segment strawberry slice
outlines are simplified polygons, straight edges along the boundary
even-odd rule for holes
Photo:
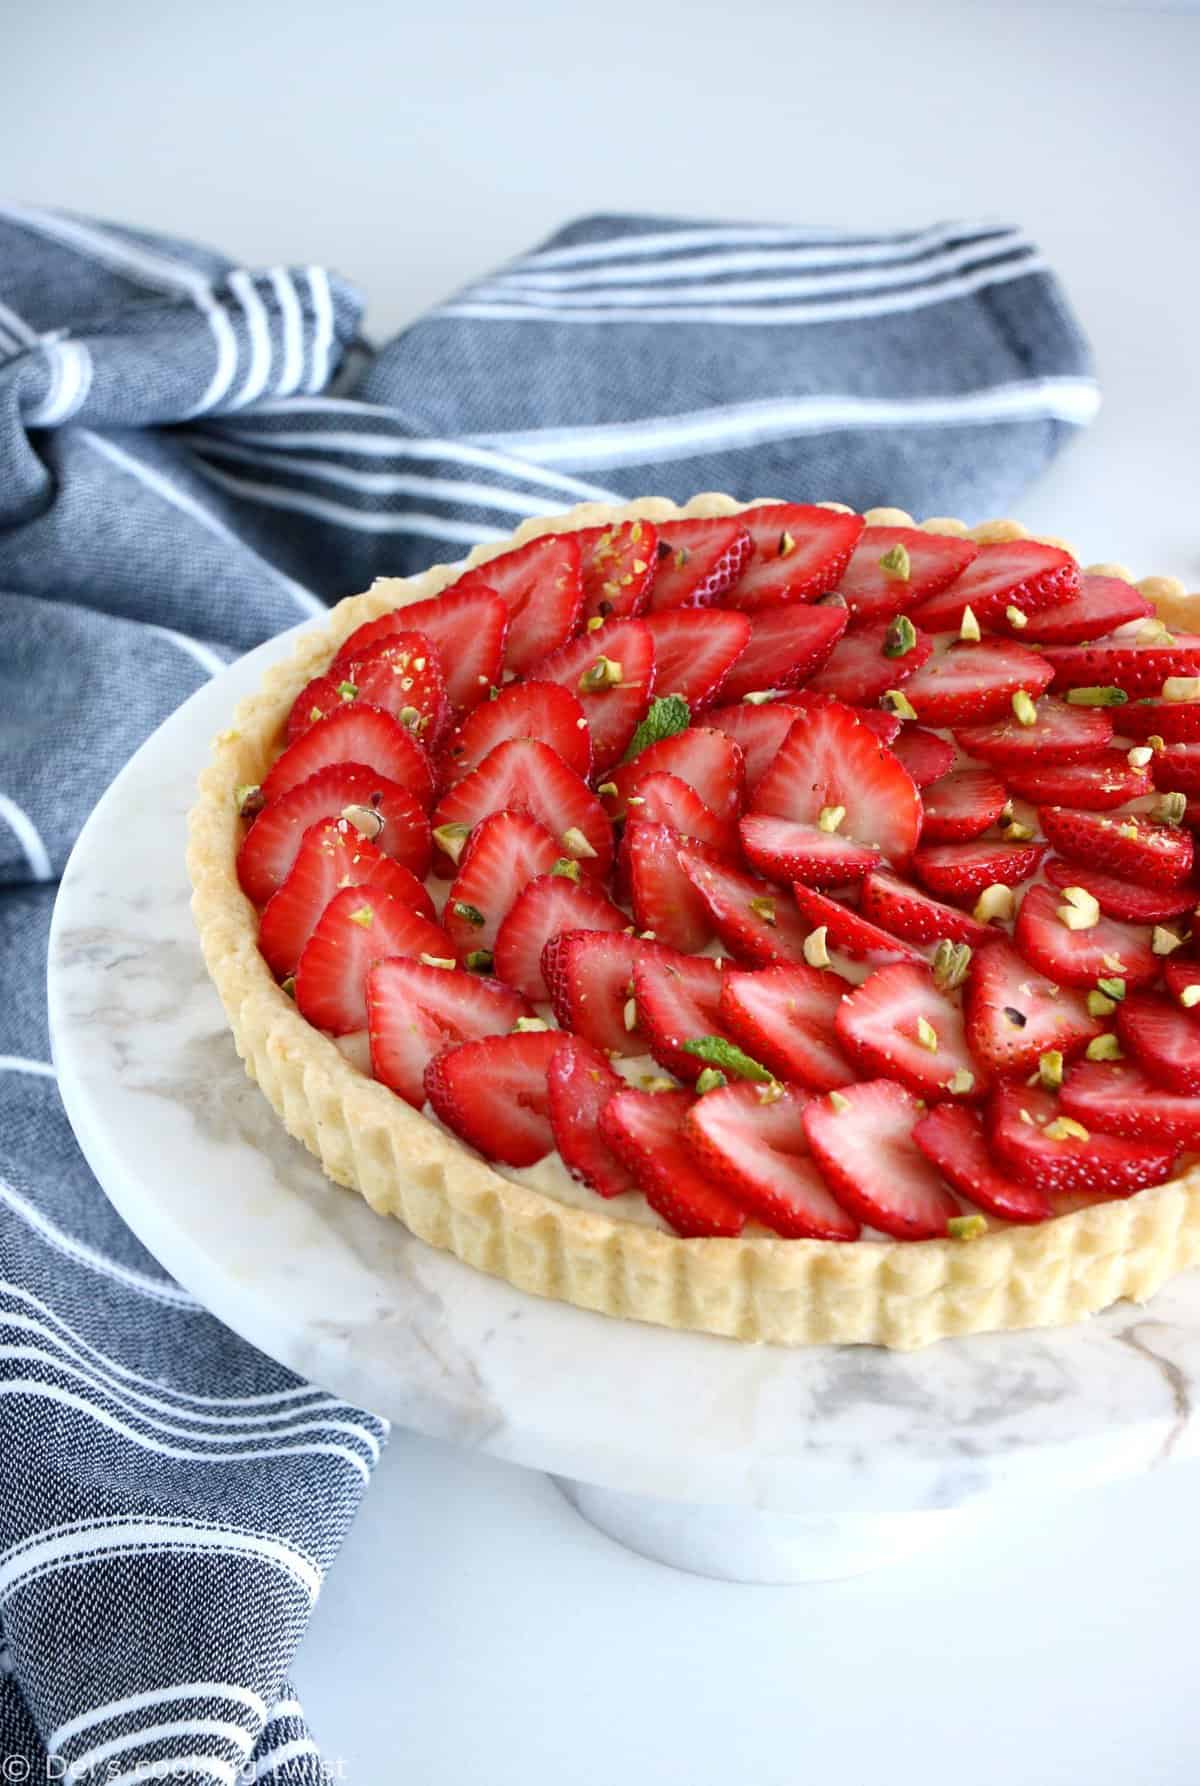
[[[524,674],[535,661],[571,638],[579,621],[583,598],[580,547],[577,535],[543,535],[516,549],[493,558],[462,576],[454,587],[459,592],[477,593],[484,589],[499,595],[506,605],[508,620],[503,663],[515,674]]]
[[[1167,1090],[1130,1062],[1082,1062],[1074,1064],[1067,1075],[1060,1092],[1060,1106],[1088,1128],[1132,1140],[1193,1148],[1200,1143],[1200,1099]]]
[[[648,520],[639,519],[608,526],[581,529],[572,536],[579,545],[583,594],[582,621],[596,617],[635,616],[646,606],[656,574],[658,559],[658,538],[656,526]]]
[[[1052,857],[1044,865],[1045,878],[1053,886],[1060,889],[1074,885],[1081,886],[1096,898],[1106,916],[1144,924],[1162,923],[1189,912],[1200,899],[1200,890],[1192,885],[1168,888],[1141,886],[1075,863]]]
[[[1134,1142],[1110,1134],[1087,1131],[1086,1138],[1058,1126],[1064,1117],[1054,1096],[1038,1086],[999,1085],[992,1094],[987,1117],[990,1145],[1004,1166],[1021,1182],[1034,1185],[1051,1196],[1075,1193],[1110,1198],[1125,1197],[1146,1186],[1163,1182],[1169,1175],[1176,1151],[1173,1144]]]
[[[1185,991],[1200,984],[1200,961],[1185,958],[1173,957],[1163,963],[1163,973],[1167,988],[1172,998],[1181,1001]]]
[[[1007,792],[1003,783],[986,769],[966,768],[947,775],[923,796],[924,816],[920,835],[923,844],[973,839],[998,822],[1007,802]]]
[[[915,616],[928,631],[957,630],[967,605],[982,624],[1001,619],[1010,606],[1031,615],[1074,598],[1081,582],[1077,563],[1068,553],[1030,539],[984,545],[948,591],[921,604]]]
[[[908,681],[930,658],[933,652],[933,641],[927,634],[914,630],[914,641],[901,655],[890,655],[890,648],[906,643],[897,637],[894,622],[879,622],[849,632],[839,641],[826,662],[807,682],[806,692],[827,695],[846,704],[875,702],[888,691]]]
[[[811,1157],[802,1117],[809,1098],[796,1088],[777,1085],[734,1083],[711,1091],[692,1104],[685,1117],[682,1134],[700,1165],[758,1220],[784,1237],[850,1242],[858,1237],[860,1225],[831,1195]]]
[[[367,655],[371,648],[394,634],[416,630],[426,635],[436,651],[451,705],[458,713],[471,709],[501,677],[508,624],[508,609],[502,598],[484,584],[477,583],[473,588],[454,587],[433,598],[411,604],[359,627],[350,635],[333,659],[329,674],[337,681],[344,680],[348,665]]]
[[[784,606],[754,612],[749,640],[721,686],[720,693],[725,701],[741,701],[748,695],[774,689],[790,689],[821,669],[834,651],[847,625],[846,611],[840,607],[823,605],[809,608]]]
[[[347,809],[367,809],[383,822],[375,842],[381,851],[421,880],[430,872],[430,821],[420,801],[405,788],[358,764],[336,764],[318,771],[263,810],[250,826],[237,856],[237,874],[244,893],[256,904],[264,905],[283,884],[292,868],[308,828],[321,819],[339,819]]]
[[[779,503],[743,510],[737,519],[752,537],[754,552],[749,564],[725,598],[725,606],[741,609],[755,609],[783,602],[809,602],[837,587],[864,526],[861,516],[840,513],[812,505]]]
[[[552,748],[537,740],[518,737],[495,746],[479,766],[443,795],[432,817],[439,847],[438,868],[441,873],[452,859],[444,847],[453,838],[445,827],[466,827],[459,834],[463,839],[482,818],[505,809],[527,812],[546,827],[562,854],[579,859],[582,870],[592,878],[606,875],[611,865],[613,850],[611,828],[598,799]]]
[[[488,965],[479,957],[493,955],[499,928],[525,887],[537,876],[548,874],[562,858],[560,847],[544,826],[526,812],[502,810],[485,817],[471,833],[443,908],[443,923],[459,960],[469,965]]]
[[[966,1037],[974,1056],[997,1074],[1018,1074],[1035,1069],[1042,1054],[1056,1050],[1066,1056],[1079,1052],[1102,1031],[1103,1025],[1089,1014],[1084,998],[1039,975],[1008,942],[999,938],[975,953],[970,964],[965,993]]]
[[[1119,1007],[1117,1019],[1118,1032],[1122,1045],[1133,1054],[1152,1079],[1170,1090],[1188,1095],[1200,1094],[1200,1016],[1168,999],[1152,993],[1137,993],[1124,1000]]]
[[[561,932],[543,955],[543,973],[549,987],[555,1016],[564,1030],[570,1030],[607,1055],[636,1055],[646,1052],[645,1038],[637,1027],[628,1023],[625,1018],[636,1019],[636,1011],[628,1009],[633,993],[633,973],[636,962],[653,954],[653,946],[623,932],[573,930]]]
[[[1142,642],[1138,636],[1115,639],[1104,639],[1085,645],[1048,647],[1044,655],[1054,671],[1054,686],[1057,690],[1096,686],[1121,688],[1130,697],[1157,697],[1166,679],[1200,677],[1200,635],[1177,633],[1163,638],[1152,628],[1147,628],[1148,638]]]
[[[762,814],[750,814],[740,819],[739,830],[742,848],[749,865],[769,878],[785,883],[797,880],[819,888],[836,887],[860,878],[881,863],[881,852],[815,826]]]
[[[1153,700],[1128,704],[1120,710],[1121,733],[1139,740],[1159,736],[1167,743],[1200,742],[1200,699],[1186,701]]]
[[[1052,803],[1087,810],[1109,810],[1154,792],[1149,770],[1131,765],[1123,749],[1102,749],[1090,762],[1038,765],[1005,771],[1010,793],[1037,804]]]
[[[651,588],[648,612],[706,605],[717,601],[735,582],[751,556],[753,545],[749,534],[737,518],[702,518],[698,517],[658,523],[657,572]]]
[[[624,1089],[609,1100],[600,1114],[600,1134],[631,1171],[650,1205],[676,1232],[686,1237],[737,1236],[745,1225],[745,1211],[698,1166],[682,1135],[684,1120],[693,1100],[685,1091],[650,1093]]]
[[[944,939],[977,947],[993,939],[995,931],[962,911],[941,903],[914,886],[882,872],[871,872],[861,885],[859,908],[863,917],[892,935],[912,943],[929,944]]]
[[[433,794],[433,777],[429,756],[408,730],[390,714],[361,702],[351,701],[315,724],[284,750],[262,782],[261,793],[268,806],[315,773],[334,764],[358,764],[411,791],[424,804],[428,804]]]
[[[845,702],[805,687],[800,689],[788,691],[786,698],[788,705],[800,711],[832,706],[846,709],[884,745],[891,746],[903,731],[903,723],[897,715],[879,708],[866,707]]]
[[[1135,814],[1115,816],[1072,810],[1059,806],[1048,806],[1038,809],[1041,828],[1056,851],[1069,859],[1118,877],[1157,886],[1175,886],[1189,876],[1193,863],[1193,840],[1188,830],[1153,822]]]
[[[445,741],[438,763],[442,785],[448,788],[476,768],[496,745],[513,738],[535,738],[552,748],[575,773],[585,780],[591,775],[591,740],[582,706],[575,695],[557,683],[533,680],[511,683],[499,690],[494,699],[479,704]]]
[[[693,714],[716,698],[726,676],[745,648],[751,636],[751,624],[746,616],[721,609],[671,608],[650,616],[645,621],[653,640],[655,660],[655,690],[658,695],[679,694],[687,701]]]
[[[507,986],[457,970],[430,966],[418,960],[397,956],[375,962],[366,978],[367,1023],[373,1076],[419,1110],[425,1103],[424,1074],[429,1063],[446,1045],[510,1032],[519,1018],[534,1015],[530,1004]]]
[[[902,526],[866,526],[837,589],[846,602],[855,625],[884,621],[906,612],[948,589],[977,555],[980,548],[969,540]]]
[[[356,697],[358,688],[352,683],[329,674],[322,674],[306,684],[292,705],[286,726],[285,739],[289,745],[304,734],[314,724]]]
[[[838,1044],[834,1031],[835,1015],[848,987],[839,975],[798,963],[751,971],[725,970],[718,1010],[722,1027],[754,1058],[780,1077],[821,1093],[852,1082],[856,1071]]]
[[[646,1038],[648,1050],[667,1072],[692,1083],[705,1068],[705,1060],[685,1050],[682,1044],[705,1037],[725,1037],[718,1009],[724,973],[716,960],[660,948],[634,962],[633,982],[638,1022]]]
[[[906,1088],[885,1078],[847,1086],[843,1091],[810,1101],[802,1117],[812,1153],[839,1203],[860,1221],[898,1239],[919,1240],[946,1236],[950,1219],[960,1213],[959,1205],[912,1139],[912,1129],[922,1110]]]
[[[894,1079],[918,1096],[933,1100],[943,1096],[979,1098],[987,1087],[968,1050],[961,1008],[937,988],[926,966],[900,962],[877,969],[842,1001],[836,1013],[835,1030],[842,1047],[865,1075]]]
[[[624,1083],[602,1054],[580,1037],[573,1035],[565,1037],[553,1054],[547,1074],[549,1112],[556,1145],[569,1174],[607,1199],[637,1190],[633,1176],[605,1140],[598,1124],[604,1108],[613,1096],[624,1089]]]
[[[890,747],[917,787],[922,789],[938,781],[952,770],[955,760],[954,748],[948,741],[928,729],[910,723],[904,725]]]
[[[542,952],[549,940],[567,929],[621,931],[628,925],[626,915],[598,891],[559,874],[551,873],[534,878],[518,897],[498,930],[494,951],[494,968],[500,979],[533,1000],[546,1000],[548,990],[541,966]]]
[[[1026,643],[1058,646],[1078,644],[1101,638],[1116,627],[1153,614],[1153,606],[1134,585],[1119,578],[1083,575],[1077,594],[1068,600],[1029,616],[1020,636]]]
[[[794,883],[792,892],[806,932],[821,928],[827,931],[827,946],[845,953],[855,959],[874,959],[924,962],[925,956],[898,936],[878,927],[861,913],[800,883]]]
[[[721,731],[739,747],[744,761],[744,785],[748,794],[752,794],[784,742],[799,707],[782,701],[762,704],[737,704],[710,709],[704,716],[706,727]]]
[[[893,755],[847,708],[833,704],[804,711],[794,722],[786,740],[754,794],[753,811],[812,826],[833,822],[838,836],[880,852],[891,861],[906,861],[916,845],[921,826],[921,800],[911,779]]]
[[[903,692],[919,719],[926,725],[957,727],[1001,718],[1011,711],[1012,697],[1021,690],[1033,698],[1044,690],[1052,679],[1053,671],[1040,655],[1008,641],[986,640],[976,644],[954,644],[905,679]]]
[[[618,867],[618,879],[627,886],[637,928],[682,953],[693,953],[705,947],[713,939],[714,929],[707,905],[680,864],[681,836],[666,825],[632,820],[626,824]]]
[[[1022,1184],[996,1169],[979,1113],[964,1106],[942,1102],[915,1124],[911,1136],[923,1155],[938,1170],[956,1192],[990,1214],[1008,1222],[1031,1223],[1047,1220],[1054,1212],[1049,1199],[1034,1185]]]
[[[729,863],[708,858],[692,847],[678,850],[678,863],[707,908],[710,920],[721,940],[737,958],[762,966],[779,961],[795,962],[803,959],[803,946],[809,928],[798,915],[794,902],[771,882],[747,875]]]
[[[436,923],[436,910],[421,881],[402,865],[389,858],[345,820],[322,819],[303,832],[300,849],[283,885],[269,900],[259,923],[259,950],[278,979],[293,973],[304,947],[328,903],[343,886],[359,886],[387,894],[432,923]]]
[[[1154,786],[1165,791],[1178,791],[1193,796],[1200,795],[1200,742],[1169,744],[1152,759],[1151,770]]]
[[[1104,917],[1089,929],[1071,929],[1058,914],[1065,906],[1061,894],[1048,886],[1034,886],[1025,894],[1012,937],[1018,950],[1039,971],[1057,984],[1094,988],[1099,980],[1110,977],[1123,978],[1129,987],[1145,986],[1157,977],[1159,963],[1152,951],[1149,930]]]
[[[718,820],[691,786],[675,775],[659,770],[637,780],[636,791],[626,803],[629,816],[643,822],[667,825],[684,838],[695,840],[720,853],[734,853],[738,845],[738,835],[735,828]]]
[[[668,772],[690,786],[722,825],[731,829],[742,807],[744,784],[744,763],[740,747],[723,732],[706,726],[684,730],[648,745],[636,757],[612,770],[603,787],[607,813],[615,820],[627,816],[628,797],[639,792],[639,783],[652,773]]]
[[[568,688],[580,701],[590,729],[595,771],[605,771],[620,760],[649,704],[654,688],[655,670],[653,637],[647,625],[636,619],[617,619],[574,639],[537,662],[530,672],[531,679],[550,681]]]
[[[992,724],[955,730],[956,740],[963,752],[1006,770],[1044,769],[1048,766],[1090,761],[1111,743],[1114,727],[1110,712],[1106,709],[1072,706],[1046,697],[1035,703],[1035,723],[1026,726],[1012,714]]]
[[[993,884],[1016,886],[1036,873],[1048,848],[1043,842],[1013,843],[984,839],[969,842],[935,845],[920,848],[912,858],[912,870],[925,887],[935,895],[954,900],[972,900]]]
[[[430,639],[420,632],[406,631],[390,634],[346,666],[340,692],[352,691],[347,697],[390,713],[428,749],[434,749],[450,718],[450,706],[437,653]]]
[[[531,1166],[554,1149],[555,1140],[549,1116],[548,1070],[563,1037],[553,1030],[488,1037],[448,1047],[430,1061],[425,1073],[425,1094],[439,1120],[486,1158],[515,1167]]]
[[[295,994],[298,1011],[312,1024],[338,1036],[367,1027],[366,979],[374,962],[390,956],[426,957],[435,962],[449,958],[449,945],[443,930],[385,893],[351,885],[336,894],[326,908],[300,956],[295,978]]]

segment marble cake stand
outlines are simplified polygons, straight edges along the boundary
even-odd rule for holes
[[[116,779],[83,832],[64,876],[51,936],[49,989],[54,1050],[65,1107],[93,1171],[124,1218],[169,1271],[231,1327],[298,1373],[397,1422],[551,1474],[582,1515],[628,1547],[687,1570],[745,1582],[814,1580],[855,1573],[911,1552],[1014,1500],[1043,1502],[1198,1448],[1192,1386],[1200,1383],[1200,1273],[1177,1279],[1145,1311],[1125,1304],[1079,1328],[951,1341],[911,1356],[864,1348],[781,1350],[623,1323],[527,1296],[428,1247],[327,1180],[243,1074],[192,928],[184,860],[185,815],[209,740],[293,638],[285,634],[226,670],[167,721]]]

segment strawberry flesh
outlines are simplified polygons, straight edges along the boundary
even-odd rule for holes
[[[655,685],[654,638],[647,625],[639,620],[615,618],[595,631],[581,635],[540,660],[530,670],[530,678],[558,683],[572,692],[580,702],[590,730],[594,767],[598,774],[620,761],[649,705]]]
[[[855,1240],[861,1226],[832,1196],[810,1154],[803,1121],[807,1095],[793,1087],[738,1083],[711,1091],[692,1104],[685,1117],[682,1135],[702,1168],[727,1189],[752,1216],[784,1237],[842,1241]]]
[[[783,607],[756,611],[751,617],[751,630],[746,644],[721,685],[720,694],[725,701],[742,701],[747,695],[775,689],[789,689],[818,673],[837,647],[847,625],[846,610],[830,605],[807,608]]]
[[[535,660],[565,643],[576,629],[583,600],[580,545],[574,535],[545,535],[493,558],[464,575],[454,587],[460,593],[487,590],[501,596],[507,611],[507,627],[503,662],[513,674],[524,674]]]
[[[1001,718],[1011,710],[1012,697],[1020,691],[1036,698],[1050,683],[1053,672],[1042,656],[1013,643],[987,640],[976,644],[957,644],[931,658],[926,664],[904,680],[903,693],[924,725],[958,727]]]
[[[1044,864],[1045,879],[1054,887],[1080,886],[1093,895],[1106,916],[1143,924],[1165,923],[1191,911],[1200,901],[1200,888],[1185,885],[1173,887],[1141,886],[1077,863],[1051,857]]]
[[[559,933],[543,951],[542,970],[549,990],[556,1019],[564,1030],[570,1030],[607,1055],[632,1056],[646,1052],[646,1038],[636,1024],[636,1012],[628,1005],[633,996],[633,976],[636,963],[653,955],[654,945],[624,933],[592,930],[570,930]]]
[[[300,956],[295,975],[295,999],[300,1012],[308,1022],[337,1036],[367,1027],[366,980],[373,963],[390,956],[428,957],[438,961],[451,958],[447,937],[440,928],[389,895],[353,885],[337,893],[326,908]]]
[[[939,780],[923,797],[923,817],[921,837],[923,843],[965,841],[976,837],[998,822],[1008,798],[1004,783],[987,770],[980,768],[962,768]]]
[[[890,748],[918,788],[922,789],[938,781],[953,769],[956,754],[952,745],[936,733],[908,722],[902,728]]]
[[[977,555],[980,548],[968,540],[904,526],[867,526],[862,533],[838,588],[856,625],[888,620],[901,613],[907,613],[950,587]],[[908,557],[908,575],[903,577],[887,571],[880,560],[900,546]]]
[[[965,989],[966,1038],[975,1059],[997,1074],[1022,1074],[1037,1067],[1042,1054],[1055,1050],[1066,1056],[1078,1053],[1103,1031],[1103,1023],[1089,1014],[1085,998],[1077,992],[1066,990],[1035,971],[1008,942],[998,938],[972,957]]]
[[[1013,934],[1014,944],[1027,961],[1050,980],[1061,985],[1094,988],[1102,978],[1122,978],[1130,988],[1148,985],[1158,976],[1158,961],[1152,951],[1150,931],[1103,916],[1089,929],[1071,929],[1059,916],[1060,909],[1066,909],[1061,894],[1047,886],[1033,886],[1024,896]]]
[[[806,931],[824,928],[827,932],[827,946],[842,951],[856,959],[923,961],[925,956],[906,941],[871,922],[866,915],[799,883],[793,883],[793,897]]]
[[[1054,1125],[1063,1115],[1054,1096],[1040,1088],[1009,1084],[996,1087],[989,1103],[987,1121],[990,1146],[1007,1170],[1023,1183],[1033,1185],[1052,1196],[1083,1193],[1108,1198],[1125,1197],[1146,1186],[1162,1182],[1169,1174],[1177,1150],[1173,1143],[1134,1142],[1110,1134],[1088,1131],[1086,1138],[1070,1133],[1054,1133]]]
[[[421,879],[429,872],[431,843],[429,821],[423,806],[411,792],[368,768],[354,764],[333,764],[307,778],[260,813],[250,826],[237,855],[237,874],[244,893],[255,903],[263,906],[284,883],[296,859],[306,830],[320,819],[339,819],[347,808],[370,808],[384,823],[375,842],[381,851]]]
[[[612,1097],[624,1089],[624,1083],[599,1051],[577,1035],[563,1037],[552,1055],[547,1074],[548,1107],[556,1147],[570,1175],[607,1199],[637,1190],[636,1180],[605,1139],[600,1127],[601,1114]]]
[[[907,861],[920,836],[921,800],[911,779],[895,757],[848,708],[833,704],[801,712],[771,767],[758,786],[753,800],[753,811],[811,826],[842,809],[835,828],[839,837],[880,852],[891,861]]]
[[[556,1030],[488,1037],[451,1046],[432,1058],[425,1072],[425,1093],[438,1119],[486,1158],[518,1168],[534,1165],[555,1147],[555,1139],[550,1120],[547,1074],[562,1037]]]
[[[627,924],[626,915],[600,892],[552,872],[535,878],[520,894],[500,926],[494,948],[494,968],[500,979],[533,1000],[544,1000],[549,994],[541,967],[543,949],[553,937],[566,930],[621,931]]]
[[[579,545],[583,594],[582,619],[638,615],[646,605],[656,574],[658,537],[655,525],[641,518],[614,525],[579,530],[573,537]]]
[[[750,866],[771,879],[785,883],[795,880],[820,888],[835,887],[861,878],[882,861],[879,851],[810,824],[756,813],[744,816],[739,824],[741,847]]]
[[[1164,887],[1176,886],[1190,875],[1193,864],[1193,844],[1190,832],[1180,827],[1158,824],[1136,815],[1111,815],[1071,810],[1061,806],[1039,807],[1039,822],[1045,835],[1059,855],[1122,879]]]
[[[989,886],[998,884],[1015,887],[1036,873],[1048,846],[1041,842],[1010,843],[996,840],[979,839],[963,843],[933,845],[919,849],[912,859],[912,870],[925,887],[935,895],[949,899],[973,900]]]
[[[449,1044],[509,1033],[519,1017],[534,1015],[525,999],[504,985],[456,970],[432,967],[418,960],[397,956],[376,961],[366,978],[367,1023],[373,1076],[419,1110],[425,1102],[424,1074],[430,1060]]]
[[[807,681],[806,692],[825,695],[847,704],[870,704],[879,700],[886,692],[908,681],[933,655],[933,641],[926,633],[916,632],[915,643],[901,655],[889,655],[888,648],[893,639],[893,623],[881,622],[847,633],[836,645],[823,668]]]
[[[767,504],[742,512],[737,518],[753,539],[753,556],[725,598],[725,606],[750,611],[784,602],[809,602],[836,588],[864,526],[861,516],[839,513],[810,504]]]
[[[635,962],[633,980],[637,1017],[652,1057],[677,1078],[693,1082],[705,1068],[704,1060],[684,1048],[683,1043],[709,1036],[724,1036],[718,1009],[724,973],[716,961],[661,948]]]
[[[835,973],[795,963],[752,971],[725,970],[718,1008],[722,1027],[753,1057],[781,1078],[821,1093],[851,1083],[858,1075],[836,1040],[834,1021],[848,984]]]
[[[859,908],[863,917],[894,936],[915,944],[932,944],[944,939],[977,947],[993,939],[997,933],[967,914],[941,902],[914,886],[882,872],[871,872],[861,885]]]
[[[1099,686],[1120,688],[1130,697],[1157,697],[1166,679],[1200,677],[1200,636],[1176,633],[1170,641],[1138,643],[1137,638],[1105,639],[1086,645],[1048,647],[1045,652],[1046,662],[1053,668],[1055,689]]]
[[[695,953],[713,939],[714,928],[708,907],[679,861],[684,839],[667,825],[632,820],[626,824],[618,866],[621,880],[628,883],[629,896],[637,928],[682,953]]]
[[[585,876],[603,878],[612,864],[612,830],[599,800],[552,748],[535,739],[517,738],[496,745],[480,765],[442,796],[433,814],[433,829],[462,824],[471,829],[490,814],[506,809],[528,812],[550,832],[561,854],[576,857]],[[439,868],[443,873],[452,859],[439,850]]]
[[[683,1123],[693,1100],[685,1091],[650,1093],[624,1089],[609,1100],[600,1114],[600,1134],[632,1173],[650,1205],[676,1232],[686,1237],[737,1236],[745,1225],[745,1209],[703,1171],[683,1139]]]
[[[837,1202],[858,1220],[898,1239],[917,1240],[946,1236],[948,1220],[961,1212],[957,1201],[913,1141],[911,1132],[921,1112],[919,1104],[904,1087],[885,1078],[848,1086],[833,1099],[827,1096],[810,1100],[802,1118],[811,1150]]]
[[[261,793],[268,806],[320,770],[336,765],[358,764],[409,790],[426,806],[432,798],[434,784],[430,759],[420,742],[388,712],[353,700],[314,724],[282,753],[262,782]]]
[[[1110,710],[1071,705],[1046,697],[1035,703],[1036,719],[1032,725],[1024,725],[1012,713],[990,725],[957,729],[954,737],[965,753],[1006,770],[1041,770],[1050,765],[1090,762],[1112,739],[1114,728]]]
[[[751,795],[776,756],[786,737],[799,708],[781,701],[762,704],[739,704],[711,709],[704,716],[706,727],[724,732],[739,748],[744,759],[744,782],[747,793]]]
[[[536,876],[548,874],[561,858],[561,850],[544,826],[526,812],[502,810],[483,819],[471,833],[443,908],[443,924],[460,961],[480,952],[493,953],[499,928],[522,891]]]
[[[690,846],[679,850],[678,863],[705,905],[714,930],[736,958],[757,965],[803,960],[803,946],[808,930],[788,895],[770,882],[744,873],[734,865],[701,854]]]
[[[720,822],[691,786],[677,776],[664,771],[655,771],[639,779],[627,807],[628,815],[642,822],[667,825],[683,838],[696,841],[719,853],[732,854],[738,847],[737,829]]]
[[[422,633],[405,631],[390,635],[347,665],[340,692],[354,691],[347,697],[389,712],[430,751],[436,746],[450,718],[450,706],[438,657],[431,641]]]
[[[1049,1199],[1034,1185],[1024,1184],[996,1169],[980,1114],[964,1106],[943,1101],[915,1124],[911,1136],[923,1155],[937,1169],[956,1192],[989,1214],[1011,1223],[1035,1223],[1048,1219],[1054,1212]]]
[[[508,626],[508,611],[503,599],[483,583],[471,588],[454,587],[435,597],[403,607],[355,629],[335,656],[329,674],[335,682],[343,680],[349,664],[367,655],[375,645],[395,634],[415,630],[429,639],[436,652],[452,707],[459,714],[472,708],[501,677]]]
[[[421,881],[402,865],[388,857],[345,820],[319,820],[304,832],[300,849],[284,883],[267,903],[259,925],[259,950],[278,979],[292,973],[322,913],[337,892],[345,886],[359,886],[387,894],[434,924],[438,915]]]
[[[655,665],[655,691],[657,695],[679,694],[686,700],[693,715],[716,698],[733,666],[741,658],[751,637],[751,623],[746,616],[719,609],[668,609],[644,620],[653,640]]]
[[[1114,748],[1100,750],[1092,760],[1079,763],[1009,768],[1005,777],[1010,793],[1036,804],[1058,804],[1082,810],[1110,810],[1152,793],[1153,785],[1148,770],[1131,765],[1124,751]]]
[[[445,741],[438,763],[442,787],[449,787],[476,768],[496,745],[513,738],[534,738],[551,747],[575,773],[585,780],[591,775],[591,742],[587,721],[577,696],[557,683],[531,680],[511,683],[498,691],[496,698],[478,705]]]
[[[648,611],[653,612],[695,606],[705,606],[718,600],[734,583],[754,551],[750,535],[737,519],[696,518],[657,523],[657,571],[651,588]]]
[[[689,728],[648,745],[631,760],[612,770],[603,785],[606,813],[616,821],[626,816],[628,797],[638,792],[640,782],[654,772],[668,772],[690,786],[722,825],[731,827],[742,807],[744,788],[744,765],[741,751],[736,742],[722,731],[703,726]]]
[[[1200,1095],[1200,1014],[1155,993],[1137,993],[1124,1000],[1118,1008],[1117,1027],[1122,1046],[1133,1056],[1151,1078],[1169,1090],[1186,1095]]]
[[[1083,575],[1077,594],[1070,599],[1029,616],[1020,635],[1027,644],[1072,645],[1099,639],[1115,628],[1128,622],[1153,615],[1152,605],[1133,584],[1115,577]]]
[[[1018,540],[984,545],[947,591],[920,605],[914,617],[929,631],[958,629],[967,605],[982,624],[997,621],[1013,606],[1029,616],[1075,597],[1081,581],[1077,564],[1068,553],[1032,540]]]
[[[936,987],[926,966],[900,962],[878,968],[840,1003],[834,1026],[839,1042],[864,1075],[895,1079],[916,1095],[933,1101],[943,1096],[975,1098],[983,1094],[987,1082],[968,1051],[961,1007]]]
[[[1060,1092],[1060,1107],[1088,1128],[1132,1140],[1194,1148],[1200,1143],[1200,1096],[1190,1096],[1164,1088],[1136,1065],[1128,1061],[1096,1062],[1082,1061],[1070,1067]]]

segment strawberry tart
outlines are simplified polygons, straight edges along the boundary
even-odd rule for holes
[[[1142,1300],[1200,1256],[1200,881],[1200,602],[1174,581],[1093,565],[1007,521],[982,525],[707,495],[681,508],[658,498],[538,519],[468,559],[342,602],[237,712],[202,774],[188,858],[203,950],[249,1073],[328,1174],[427,1242],[528,1291],[620,1317],[780,1344],[869,1342],[906,1349],[969,1332],[1070,1322],[1124,1297]]]

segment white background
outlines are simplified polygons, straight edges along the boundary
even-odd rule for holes
[[[1200,580],[1198,177],[1200,173],[1200,17],[1185,9],[952,6],[617,0],[600,7],[430,0],[423,5],[210,0],[194,5],[44,1],[0,10],[0,169],[10,195],[206,239],[249,264],[323,259],[369,292],[368,330],[378,336],[575,213],[630,208],[711,217],[865,225],[921,225],[944,217],[993,216],[1022,223],[1057,268],[1095,343],[1106,400],[1099,422],[1018,506],[1023,520],[1072,538],[1083,554]],[[987,1526],[922,1560],[855,1582],[797,1589],[736,1588],[675,1575],[620,1551],[581,1523],[546,1481],[398,1433],[318,1610],[295,1672],[320,1742],[352,1786],[883,1786],[1195,1786],[1200,1767],[1194,1660],[1200,1589],[1199,1466],[1185,1465]]]

